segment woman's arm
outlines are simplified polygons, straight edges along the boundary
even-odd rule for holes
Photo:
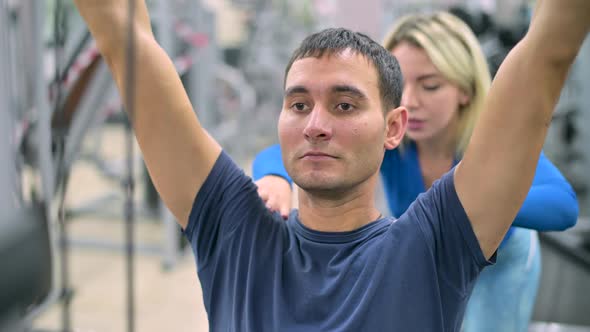
[[[539,160],[532,186],[526,198],[512,225],[542,231],[560,231],[574,226],[578,217],[578,204],[575,192],[569,183],[555,166],[542,153]]]
[[[284,166],[282,161],[280,145],[276,144],[263,150],[257,154],[253,162],[252,169],[252,176],[255,182],[268,175],[273,175],[281,177],[291,184],[292,180],[289,176]]]
[[[253,178],[258,188],[258,194],[265,203],[268,209],[280,213],[283,218],[287,219],[291,209],[292,197],[292,189],[291,187],[292,181],[285,168],[282,161],[280,146],[277,144],[269,147],[260,152],[255,158],[253,162],[252,169]]]

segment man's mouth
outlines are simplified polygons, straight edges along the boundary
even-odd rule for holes
[[[311,160],[315,160],[319,161],[320,160],[333,159],[337,158],[334,156],[323,152],[317,151],[309,151],[304,154],[301,158],[302,159]]]

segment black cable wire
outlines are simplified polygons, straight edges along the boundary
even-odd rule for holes
[[[124,183],[126,196],[125,209],[125,222],[126,252],[127,298],[127,332],[133,332],[135,326],[134,275],[134,200],[135,183],[133,175],[134,165],[134,137],[131,124],[134,118],[135,102],[135,39],[134,41],[135,29],[134,19],[136,9],[134,0],[128,0],[128,21],[127,34],[126,57],[125,102],[125,106],[127,109],[127,121],[125,121],[126,137],[127,165],[128,174]]]

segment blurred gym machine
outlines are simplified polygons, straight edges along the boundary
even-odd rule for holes
[[[108,70],[101,58],[91,37],[70,1],[0,0],[0,49],[7,50],[0,54],[0,163],[0,260],[3,272],[0,278],[0,331],[28,331],[35,317],[60,300],[63,306],[62,323],[64,332],[71,330],[69,302],[74,293],[69,284],[67,258],[70,248],[89,247],[122,251],[161,255],[164,269],[173,268],[181,252],[180,229],[153,189],[151,202],[146,198],[146,204],[155,204],[156,218],[163,222],[162,243],[158,245],[130,242],[134,235],[128,235],[125,243],[68,236],[66,217],[110,211],[105,203],[118,203],[119,211],[109,217],[130,219],[147,208],[129,200],[129,187],[133,188],[134,159],[131,149],[121,167],[114,167],[100,155],[103,127],[107,124],[122,124],[121,103]],[[189,95],[197,107],[209,110],[201,115],[202,123],[215,136],[231,141],[241,122],[256,105],[256,95],[240,71],[218,62],[218,51],[215,44],[214,16],[197,1],[161,1],[149,1],[156,37],[172,57]],[[103,176],[121,184],[111,194],[80,206],[63,206],[67,177],[74,163],[81,159],[90,162]],[[232,93],[231,103],[237,111],[232,118],[209,119],[205,114],[215,114],[218,107],[227,103],[227,96],[215,94],[219,84]],[[88,147],[81,144],[88,135],[92,142]],[[131,262],[128,266],[129,281],[133,279]],[[127,314],[129,322],[133,320],[132,305]],[[134,330],[130,322],[127,330]]]
[[[571,182],[578,196],[580,216],[576,226],[563,232],[549,232],[540,234],[542,253],[542,274],[539,292],[534,313],[534,320],[556,322],[586,326],[590,329],[590,274],[590,172],[590,90],[590,36],[585,42],[571,71],[561,95],[548,135],[544,149],[547,155]]]
[[[113,109],[121,107],[112,101],[116,98],[108,70],[96,52],[89,34],[80,21],[74,21],[70,16],[72,9],[59,0],[52,3],[34,0],[16,1],[0,0],[0,47],[7,52],[0,53],[0,123],[2,127],[0,145],[0,205],[0,262],[3,272],[0,278],[0,331],[29,331],[33,319],[49,306],[61,299],[63,331],[70,331],[70,303],[73,293],[69,281],[68,252],[75,240],[68,236],[65,218],[64,198],[67,187],[67,178],[73,164],[81,155],[83,139],[89,131],[102,125]],[[131,166],[127,174],[118,174],[123,187],[132,184]],[[134,248],[133,234],[128,231],[127,242],[120,247]],[[45,33],[49,25],[45,16],[53,18],[53,36]],[[128,200],[125,204],[125,216],[132,215],[133,204]],[[165,264],[173,265],[176,251],[166,256]],[[171,220],[175,233],[172,242],[177,243],[178,226]],[[134,280],[131,274],[127,282]]]
[[[0,0],[0,48],[4,50],[0,55],[0,173],[0,261],[2,273],[0,273],[0,331],[23,331],[37,314],[58,298],[57,272],[60,262],[56,249],[56,225],[52,217],[52,209],[47,199],[47,194],[53,192],[53,183],[46,181],[38,181],[34,195],[26,192],[32,188],[23,185],[21,174],[25,166],[24,158],[19,158],[24,128],[23,124],[31,117],[43,118],[42,112],[49,110],[49,104],[45,96],[48,88],[35,77],[42,69],[42,26],[38,24],[44,14],[41,8],[29,2],[15,4]],[[30,137],[41,147],[33,157],[35,164],[40,165],[51,160],[49,142],[42,142],[38,137]],[[45,118],[46,126],[37,129],[49,134],[49,118]],[[27,48],[30,52],[23,54],[18,51]],[[14,11],[18,10],[25,15],[19,17]],[[38,166],[37,178],[42,178]]]

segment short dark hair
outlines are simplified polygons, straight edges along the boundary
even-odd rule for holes
[[[285,80],[294,62],[301,59],[309,57],[314,57],[319,58],[325,55],[331,55],[340,53],[346,50],[350,50],[366,57],[377,69],[379,80],[379,86],[381,101],[385,110],[395,108],[400,105],[402,92],[403,80],[399,64],[393,55],[378,43],[373,40],[364,34],[358,32],[354,32],[343,28],[330,28],[313,34],[305,38],[297,49],[294,51],[285,71]]]

